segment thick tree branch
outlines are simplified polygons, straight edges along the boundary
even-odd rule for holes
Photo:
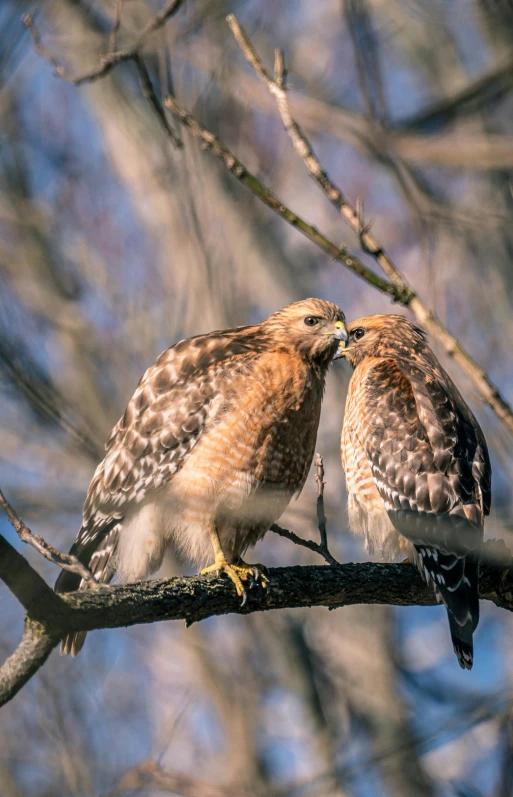
[[[386,564],[364,563],[339,565],[277,568],[269,570],[270,588],[267,592],[257,586],[249,592],[247,603],[242,607],[230,581],[223,578],[181,577],[87,590],[56,596],[59,601],[58,611],[49,613],[43,625],[27,620],[25,634],[21,644],[0,670],[0,706],[9,700],[43,664],[58,639],[71,632],[126,626],[168,620],[184,620],[187,626],[209,617],[230,613],[245,614],[276,609],[322,606],[332,609],[355,604],[432,605],[436,603],[432,589],[426,586],[414,566],[405,564]],[[481,569],[481,598],[490,600],[500,607],[513,611],[513,570],[509,557],[506,564],[486,564]]]
[[[190,624],[210,617],[229,613],[248,614],[275,609],[322,606],[332,609],[355,604],[390,604],[400,606],[437,604],[432,588],[426,586],[414,566],[406,564],[353,563],[334,566],[296,566],[269,570],[271,589],[267,592],[258,587],[251,590],[246,605],[242,607],[230,581],[222,577],[210,580],[200,576],[148,581],[125,585],[106,587],[99,591],[84,590],[62,596],[71,611],[62,628],[62,632],[111,628],[165,620],[183,620]],[[500,607],[513,611],[513,570],[509,561],[508,566],[487,564],[482,567],[481,586],[481,598],[490,600]]]
[[[34,620],[43,623],[47,617],[65,611],[67,607],[32,567],[26,559],[0,535],[0,578],[6,585],[28,613]]]
[[[42,626],[27,618],[22,640],[14,652],[4,663],[0,669],[0,707],[11,700],[39,669],[43,666],[54,647],[58,644],[59,636],[49,632]]]
[[[365,224],[361,207],[353,207],[341,190],[332,182],[318,160],[308,139],[291,113],[287,92],[285,67],[282,52],[276,51],[274,79],[268,74],[250,41],[234,15],[228,15],[227,21],[244,55],[275,99],[284,126],[296,151],[303,161],[310,175],[355,234],[358,235],[362,249],[373,257],[398,291],[398,301],[410,309],[419,323],[435,338],[449,356],[459,364],[477,387],[483,398],[513,434],[513,410],[500,394],[498,389],[484,372],[442,324],[436,316],[412,289],[379,242],[370,231],[370,225]]]

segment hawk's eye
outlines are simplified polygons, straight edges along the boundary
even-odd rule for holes
[[[319,324],[319,323],[321,319],[317,317],[313,316],[307,316],[304,320],[305,325],[312,327]]]
[[[362,328],[356,328],[358,329],[354,330],[352,334],[353,334],[354,338],[358,340],[362,338],[365,334],[365,330]]]

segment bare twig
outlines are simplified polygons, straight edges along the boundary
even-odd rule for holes
[[[316,470],[317,498],[316,505],[319,531],[321,542],[321,547],[327,550],[327,541],[326,520],[324,508],[324,488],[325,484],[324,479],[324,468],[322,456],[318,453],[316,453],[314,463]]]
[[[22,23],[27,29],[31,35],[36,52],[40,55],[54,67],[54,74],[59,77],[66,77],[64,68],[43,42],[36,26],[33,20],[33,15],[28,13],[22,15],[21,19]]]
[[[339,564],[335,558],[320,544],[312,540],[306,540],[290,530],[285,529],[274,523],[270,528],[271,531],[295,544],[308,549],[320,555],[331,565],[337,565]]]
[[[168,96],[164,103],[190,131],[192,135],[200,140],[204,149],[212,152],[234,176],[265,204],[314,243],[334,260],[342,263],[351,271],[396,301],[400,301],[401,294],[392,283],[388,282],[377,275],[357,258],[325,237],[315,228],[294,213],[250,172],[240,160],[210,131],[178,103],[174,97]]]
[[[116,51],[117,41],[117,36],[120,28],[122,8],[124,0],[116,0],[116,4],[115,9],[114,18],[109,38],[108,52],[111,53]]]
[[[318,523],[318,527],[320,535],[320,544],[312,540],[306,540],[290,530],[285,529],[274,523],[270,528],[271,531],[299,546],[304,547],[320,555],[331,565],[338,565],[340,564],[332,555],[329,550],[327,542],[326,519],[324,509],[324,471],[323,460],[320,454],[316,453],[314,462],[316,469],[317,498],[316,505]]]
[[[278,65],[274,79],[270,77],[244,31],[233,14],[226,17],[230,28],[244,55],[274,97],[284,126],[297,152],[303,161],[310,175],[359,238],[363,250],[373,257],[396,288],[399,302],[410,308],[418,322],[435,338],[449,356],[455,359],[471,379],[485,400],[513,435],[513,411],[484,371],[475,362],[441,323],[435,315],[413,291],[376,238],[371,233],[368,225],[364,224],[361,213],[349,203],[343,193],[329,178],[316,157],[309,141],[291,114],[285,81],[285,67],[282,55],[277,61]]]
[[[100,66],[94,70],[78,77],[71,76],[46,47],[41,38],[31,15],[27,14],[23,16],[23,22],[31,34],[33,39],[35,48],[42,57],[54,66],[55,74],[73,85],[79,85],[86,82],[92,82],[99,78],[103,77],[118,63],[122,61],[133,61],[138,71],[142,93],[154,110],[165,131],[175,146],[180,148],[183,144],[169,123],[164,109],[154,90],[149,74],[139,53],[143,45],[145,36],[157,29],[177,10],[183,0],[167,5],[168,11],[167,15],[157,15],[161,22],[155,27],[146,26],[143,39],[143,33],[132,46],[122,51],[112,52],[109,47],[109,53],[100,60]],[[120,21],[116,16],[111,33],[111,37],[117,33],[116,22]],[[116,15],[120,13],[123,0],[119,0],[116,9]],[[155,23],[155,17],[151,25]]]
[[[470,161],[475,169],[494,169],[507,168],[513,166],[513,150],[511,135],[474,130],[469,134],[463,129],[448,129],[443,132],[426,134],[411,132],[396,132],[397,128],[402,129],[402,123],[394,122],[394,130],[389,130],[375,121],[370,121],[355,112],[305,93],[291,96],[296,115],[300,114],[305,128],[322,132],[352,146],[360,151],[365,158],[373,158],[377,153],[389,163],[388,151],[396,153],[401,159],[416,167],[423,163],[450,166],[466,166]],[[446,220],[450,216],[457,224],[475,228],[476,224],[484,225],[483,213],[474,212],[468,205],[462,213],[425,190],[423,185],[408,172],[408,188],[417,189],[417,199],[430,215],[444,214]],[[254,76],[247,71],[233,68],[230,72],[235,95],[244,97],[254,110],[259,109],[266,111],[275,108],[275,101],[270,93],[260,92]],[[201,44],[189,41],[188,58],[196,68],[205,73],[207,69]],[[210,42],[216,57],[221,58],[221,48]],[[398,173],[398,187],[404,193],[403,179]],[[491,216],[487,215],[487,223],[491,222]]]
[[[60,77],[77,86],[87,82],[93,82],[105,76],[119,63],[130,60],[139,54],[149,36],[164,26],[169,19],[183,6],[184,0],[169,0],[164,6],[147,24],[133,43],[124,49],[108,53],[100,58],[98,65],[93,69],[77,76],[69,75],[66,70],[49,51],[44,44],[35,25],[31,14],[24,14],[21,21],[29,31],[33,39],[36,51],[54,66],[56,76]]]
[[[320,454],[316,453],[314,463],[316,467],[317,499],[316,505],[319,531],[321,540],[320,544],[310,540],[306,540],[295,533],[291,531],[274,524],[270,528],[271,531],[289,540],[295,544],[308,549],[320,555],[331,565],[336,566],[340,564],[329,551],[327,540],[326,519],[324,509],[324,471],[323,460]]]
[[[11,524],[22,541],[32,546],[45,558],[62,568],[78,575],[87,583],[89,588],[97,589],[99,586],[96,580],[89,570],[74,556],[60,552],[44,540],[40,535],[34,534],[31,531],[19,517],[0,490],[0,505],[4,510]]]
[[[157,96],[153,87],[150,76],[142,59],[140,56],[134,56],[133,60],[139,73],[141,89],[144,96],[153,108],[165,131],[171,139],[174,145],[179,148],[183,146],[181,139],[177,135],[169,123],[165,110]]]
[[[363,226],[357,210],[350,205],[341,191],[330,179],[321,166],[308,139],[292,115],[289,104],[285,78],[286,74],[283,55],[279,59],[280,69],[274,80],[270,77],[246,34],[234,15],[230,14],[226,19],[246,59],[274,97],[284,126],[291,139],[295,149],[303,161],[310,175],[321,188],[327,197],[348,223],[352,230],[358,235],[363,249],[374,257],[388,277],[402,292],[404,304],[409,304],[414,294],[378,243]]]

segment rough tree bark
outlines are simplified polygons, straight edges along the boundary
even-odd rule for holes
[[[27,612],[24,635],[19,647],[0,669],[0,706],[9,701],[44,663],[60,639],[69,632],[120,627],[166,620],[185,620],[186,626],[212,616],[230,613],[247,614],[275,609],[322,606],[332,609],[356,604],[431,605],[436,603],[433,591],[426,586],[414,566],[407,564],[390,564],[370,563],[273,568],[269,571],[270,589],[264,592],[259,586],[250,591],[246,605],[242,607],[231,583],[224,578],[188,577],[154,580],[59,595],[54,593],[21,555],[0,535],[0,576],[23,605]],[[502,554],[496,563],[483,564],[481,571],[481,598],[490,600],[500,607],[513,612],[513,571],[510,554],[506,560]]]

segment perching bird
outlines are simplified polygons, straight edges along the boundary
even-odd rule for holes
[[[342,433],[341,450],[347,485],[349,521],[353,532],[364,535],[369,553],[378,552],[383,560],[406,555],[414,560],[421,573],[446,605],[454,649],[461,667],[471,670],[473,662],[473,633],[479,621],[479,551],[483,536],[484,517],[489,514],[491,497],[491,469],[485,438],[477,421],[456,387],[427,344],[423,330],[398,315],[378,315],[359,319],[348,326],[349,340],[344,355],[354,369],[349,388]]]
[[[166,547],[172,544],[197,566],[215,562],[201,572],[220,570],[231,578],[239,595],[245,599],[244,581],[256,576],[265,587],[266,577],[241,560],[247,548],[256,544],[303,486],[313,457],[326,373],[341,341],[348,341],[343,312],[336,305],[315,298],[290,304],[259,324],[218,331],[184,340],[163,352],[142,378],[124,414],[107,440],[105,457],[96,470],[85,501],[82,527],[70,551],[89,567],[99,582],[109,583],[116,573],[121,582],[142,579],[159,569]],[[56,590],[63,593],[85,587],[79,576],[63,570],[57,581]],[[85,633],[67,635],[61,645],[61,652],[76,655],[83,645]]]

